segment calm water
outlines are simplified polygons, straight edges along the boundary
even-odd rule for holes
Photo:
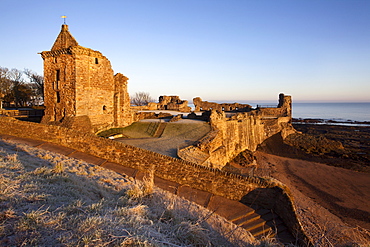
[[[345,121],[349,120],[356,121],[370,121],[370,103],[293,103],[293,118],[312,118],[316,119],[337,120],[341,120]],[[256,107],[258,105],[256,103],[244,102],[239,103],[246,103],[252,105],[252,107]],[[277,105],[277,103],[262,103],[259,105]],[[195,105],[190,104],[191,108]],[[224,103],[222,102],[213,101],[219,103]]]
[[[318,118],[323,119],[342,120],[365,121],[370,121],[370,103],[293,103],[293,118]]]

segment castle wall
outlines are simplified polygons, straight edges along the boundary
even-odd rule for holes
[[[291,124],[291,96],[280,95],[278,108],[262,108],[247,112],[238,113],[228,118],[224,111],[212,110],[209,120],[213,130],[195,146],[187,147],[178,151],[178,156],[185,160],[198,161],[197,163],[211,167],[215,167],[220,169],[241,152],[247,149],[251,151],[255,151],[258,145],[271,136],[280,132],[284,137],[295,131]],[[204,157],[208,157],[206,160]]]
[[[159,97],[159,101],[158,103],[150,102],[148,105],[148,109],[151,110],[171,110],[183,112],[190,112],[192,108],[188,106],[188,101],[186,100],[181,100],[179,96],[161,96]]]
[[[193,99],[193,103],[195,107],[195,111],[205,111],[216,110],[221,112],[222,111],[231,111],[248,112],[250,111],[252,107],[248,104],[232,103],[220,103],[222,104],[212,102],[204,101],[199,97],[197,97]]]
[[[114,93],[114,119],[115,121],[114,126],[127,126],[133,123],[135,119],[134,113],[131,108],[130,103],[130,99],[128,91],[128,78],[123,75],[119,73],[114,76],[115,95]]]
[[[85,48],[74,48],[76,54],[75,56],[77,77],[76,78],[76,116],[81,116],[85,115],[89,116],[92,126],[98,129],[105,128],[109,126],[113,126],[114,122],[113,114],[114,108],[114,99],[115,87],[112,68],[108,59],[107,59],[99,53]]]
[[[51,52],[43,57],[44,59],[44,96],[45,114],[44,121],[48,122],[53,121],[60,121],[66,116],[72,116],[76,115],[76,109],[75,105],[76,99],[75,89],[76,83],[76,71],[74,58],[69,54],[67,50],[64,50],[59,53]]]

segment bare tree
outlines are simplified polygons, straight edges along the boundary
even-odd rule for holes
[[[23,72],[17,69],[14,68],[9,71],[9,78],[11,82],[12,86],[11,87],[11,92],[9,96],[8,94],[8,99],[14,101],[15,105],[17,108],[23,106],[23,100],[25,97],[23,90],[25,90],[25,86],[24,85],[25,83],[23,77]]]
[[[134,96],[131,97],[131,104],[137,106],[142,106],[146,105],[150,102],[154,102],[155,101],[150,95],[148,92],[136,92]]]
[[[31,87],[33,89],[35,97],[35,101],[42,102],[44,101],[44,77],[41,75],[39,75],[31,70],[27,69],[25,69],[24,72],[24,74],[28,77],[30,81]]]
[[[11,88],[12,84],[10,79],[9,76],[9,70],[8,68],[0,67],[0,101],[1,101],[5,100],[5,96],[11,93]]]

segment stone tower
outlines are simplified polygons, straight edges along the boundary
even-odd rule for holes
[[[95,132],[112,127],[126,126],[132,123],[132,114],[130,110],[130,101],[127,89],[127,84],[128,78],[119,73],[114,76],[110,61],[98,51],[80,46],[76,40],[69,31],[67,25],[62,25],[61,31],[50,51],[43,51],[41,55],[44,61],[44,90],[45,96],[44,103],[46,108],[43,123],[51,123],[64,125],[67,127],[78,128]]]

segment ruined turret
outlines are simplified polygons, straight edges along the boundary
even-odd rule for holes
[[[101,52],[80,46],[76,40],[69,31],[68,26],[64,24],[59,34],[50,51],[43,51],[41,55],[44,61],[44,85],[45,96],[44,103],[46,108],[43,123],[65,124],[69,123],[67,127],[80,127],[84,130],[96,131],[112,127],[128,125],[132,123],[129,96],[127,92],[127,84],[128,78],[120,74],[114,76],[110,62]],[[84,126],[75,126],[76,123],[80,123]]]

